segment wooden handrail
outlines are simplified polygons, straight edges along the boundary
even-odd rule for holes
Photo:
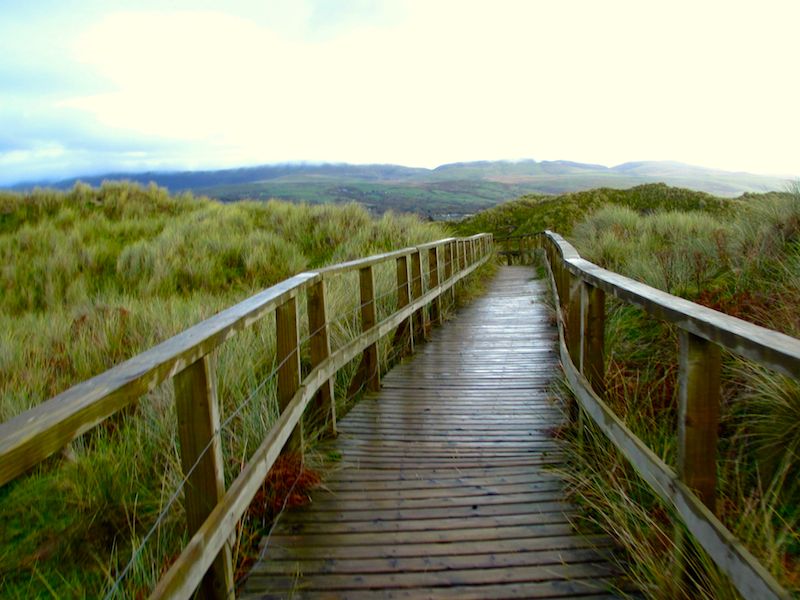
[[[525,263],[525,257],[531,255],[536,241],[536,235],[523,235],[509,236],[502,238],[494,238],[495,251],[498,255],[506,257],[509,267],[513,264],[515,258],[519,258],[521,263]]]
[[[190,484],[184,494],[191,541],[152,593],[154,597],[190,597],[199,586],[202,597],[229,598],[233,595],[229,540],[238,522],[290,436],[300,445],[302,413],[313,398],[330,406],[321,408],[330,415],[330,428],[335,430],[335,407],[331,379],[349,362],[363,353],[361,369],[368,388],[379,385],[376,343],[395,330],[395,344],[399,353],[407,352],[427,329],[426,306],[433,319],[439,318],[438,298],[491,258],[492,234],[480,234],[466,238],[449,238],[302,273],[265,290],[101,374],[79,384],[0,425],[0,486],[10,481],[164,381],[174,377],[178,409],[181,462]],[[279,357],[278,392],[281,415],[227,492],[221,482],[222,463],[218,445],[219,420],[214,373],[206,356],[239,331],[247,328],[274,311],[276,318],[277,353]],[[331,354],[328,340],[325,283],[333,275],[356,271],[360,272],[362,333]],[[397,261],[397,310],[377,323],[372,266],[391,260]],[[312,371],[300,381],[297,295],[307,291]],[[426,252],[429,259],[430,285],[422,279],[421,255]],[[454,245],[464,250],[461,262],[452,262]]]
[[[719,405],[720,347],[796,378],[800,375],[800,340],[772,331],[669,294],[600,267],[581,258],[577,251],[558,234],[546,231],[537,235],[538,245],[544,249],[551,281],[556,296],[561,360],[567,380],[580,406],[662,500],[673,506],[688,530],[745,598],[788,599],[792,596],[715,516],[716,456]],[[641,441],[602,399],[604,392],[603,338],[605,292],[639,307],[653,317],[676,324],[680,331],[679,379],[678,471],[673,470]]]
[[[247,328],[273,310],[302,287],[313,282],[320,276],[316,273],[302,273],[269,288],[241,302],[104,372],[74,386],[52,398],[0,424],[0,486],[6,483],[61,449],[71,441],[209,353],[240,330]]]
[[[602,268],[582,258],[575,249],[558,234],[546,232],[547,236],[558,250],[564,263],[571,273],[582,280],[642,309],[650,315],[662,320],[670,322],[695,335],[710,341],[730,351],[794,378],[800,378],[800,340],[672,295],[647,285]]]

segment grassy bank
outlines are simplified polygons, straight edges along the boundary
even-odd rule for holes
[[[639,212],[650,212],[664,210],[677,210],[713,214],[725,218],[736,211],[738,206],[746,202],[748,195],[736,200],[715,197],[706,193],[659,184],[647,184],[623,190],[603,188],[554,196],[528,195],[481,212],[453,226],[464,235],[482,232],[492,232],[499,238],[532,233],[549,229],[569,236],[574,225],[604,206],[620,206]]]
[[[732,212],[639,211],[623,206],[605,206],[574,226],[570,239],[585,259],[663,290],[784,333],[800,338],[800,189],[788,193],[749,197]],[[723,395],[718,466],[718,516],[786,587],[800,591],[800,384],[748,361],[724,354]],[[663,506],[597,429],[589,425],[581,438],[575,430],[568,433],[573,456],[568,477],[576,498],[584,508],[584,524],[615,536],[627,551],[627,564],[648,598],[680,597],[675,576],[678,563],[695,563],[691,598],[737,598],[736,592],[699,552],[678,548],[673,542],[677,519]],[[674,328],[653,320],[637,309],[610,299],[606,328],[607,401],[641,439],[670,465],[676,467],[677,389],[677,335]]]
[[[81,185],[66,193],[39,191],[29,195],[0,194],[0,261],[0,420],[7,419],[169,337],[191,325],[299,271],[448,236],[446,229],[411,217],[388,214],[375,220],[360,206],[292,205],[280,202],[221,204],[189,195],[171,196],[161,189],[107,183],[96,190]],[[0,594],[4,597],[95,597],[108,589],[135,547],[157,519],[181,478],[171,386],[169,382],[74,442],[66,453],[48,460],[30,474],[0,489]],[[227,482],[240,470],[277,415],[273,382],[265,379],[273,369],[274,323],[268,319],[229,341],[214,357],[224,428],[222,438]],[[185,540],[181,502],[173,504],[124,582],[124,595],[136,596],[149,589]],[[355,280],[343,275],[329,288],[332,346],[339,347],[357,334]],[[385,314],[393,308],[394,264],[377,268],[376,279],[379,309]],[[243,532],[235,552],[243,557],[245,538],[253,533]],[[346,388],[347,369],[337,382],[339,391]],[[390,358],[386,344],[382,348],[384,362]]]

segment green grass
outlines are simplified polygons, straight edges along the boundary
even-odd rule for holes
[[[389,210],[415,213],[440,220],[452,215],[470,214],[516,197],[525,191],[524,187],[488,181],[456,181],[401,183],[351,180],[323,179],[298,181],[282,180],[240,184],[220,185],[200,191],[225,201],[230,201],[248,198],[257,199],[279,198],[289,201],[298,201],[312,203],[338,203],[357,202],[377,215]]]
[[[752,196],[721,211],[646,210],[611,204],[595,211],[571,228],[570,239],[584,258],[653,286],[794,337],[800,337],[800,192],[796,187],[787,193]],[[800,384],[743,359],[724,353],[722,409],[718,466],[718,516],[786,587],[800,592]],[[736,593],[702,553],[683,552],[671,542],[676,519],[655,497],[596,429],[590,425],[582,436],[570,433],[572,470],[567,474],[587,522],[616,537],[627,551],[626,560],[647,597],[668,598],[678,595],[671,573],[680,561],[693,561],[704,579],[689,597],[736,598]],[[607,403],[652,450],[674,468],[676,461],[677,398],[677,330],[647,316],[640,310],[610,298],[607,309],[606,348]]]
[[[99,189],[77,186],[66,194],[40,190],[28,195],[0,194],[0,405],[0,419],[7,419],[177,333],[195,323],[299,271],[445,237],[451,233],[441,226],[388,212],[378,219],[356,204],[314,206],[273,201],[224,204],[189,195],[171,196],[160,188],[107,183]],[[172,387],[169,381],[72,443],[67,452],[47,460],[30,473],[0,488],[0,597],[95,597],[107,589],[181,481]],[[274,320],[267,318],[231,339],[213,354],[223,421],[238,412],[221,434],[226,479],[229,483],[260,442],[278,414],[273,380],[257,388],[274,367]],[[175,503],[123,585],[124,597],[145,594],[186,541],[181,501]],[[328,291],[332,347],[337,349],[358,334],[356,273],[333,279]],[[394,309],[394,263],[376,267],[379,319]],[[341,410],[350,401],[345,392],[356,363],[341,371],[335,383]],[[236,553],[245,557],[247,540],[259,534],[249,523],[241,526]],[[384,365],[393,359],[388,341],[379,345]],[[301,323],[305,323],[305,298],[300,296]],[[308,369],[308,348],[303,348],[302,363]],[[309,335],[304,324],[300,336]]]
[[[465,220],[452,225],[463,235],[481,232],[493,232],[497,238],[535,233],[547,229],[566,235],[570,234],[574,225],[601,208],[609,205],[625,207],[637,212],[649,212],[663,210],[676,210],[707,213],[725,218],[733,213],[748,199],[748,195],[736,200],[712,196],[707,193],[672,187],[662,184],[647,184],[624,190],[603,188],[554,196],[529,195],[481,212]]]

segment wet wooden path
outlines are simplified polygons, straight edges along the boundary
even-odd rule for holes
[[[490,291],[433,334],[433,340],[420,347],[415,357],[393,369],[383,380],[383,390],[362,400],[340,423],[340,436],[325,449],[342,458],[308,507],[286,513],[267,541],[262,560],[253,567],[242,596],[249,598],[612,598],[613,568],[604,560],[610,544],[606,539],[577,536],[568,522],[573,509],[565,500],[562,484],[551,468],[562,466],[563,456],[551,432],[563,419],[549,389],[558,371],[557,334],[543,301],[546,287],[530,267],[503,267],[494,279]]]

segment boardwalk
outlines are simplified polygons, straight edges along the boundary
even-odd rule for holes
[[[564,460],[551,433],[563,419],[548,390],[557,372],[556,330],[542,301],[546,287],[528,267],[503,267],[487,293],[433,335],[433,340],[384,378],[382,390],[359,403],[340,423],[341,436],[325,450],[342,458],[310,506],[284,515],[267,543],[264,559],[253,567],[243,597],[348,598],[482,598],[608,597],[613,571],[603,558],[608,542],[575,535],[567,521],[572,508],[565,501],[561,483],[549,468]]]

